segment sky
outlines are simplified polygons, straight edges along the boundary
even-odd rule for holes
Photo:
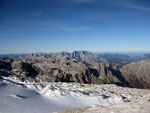
[[[42,52],[44,53],[65,51],[70,52],[77,50],[85,50],[93,52],[150,52],[150,0],[0,0],[0,54],[15,53],[29,53]]]

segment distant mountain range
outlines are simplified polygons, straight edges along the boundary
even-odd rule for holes
[[[17,58],[23,56],[23,57],[29,55],[27,54],[0,54],[0,58],[12,57]]]
[[[150,59],[150,54],[144,54],[144,55],[138,58],[137,60],[141,61],[139,60],[145,60]]]
[[[107,63],[107,60],[104,58],[100,57],[100,56],[87,51],[75,51],[71,53],[66,52],[54,53],[47,54],[41,53],[36,53],[28,55],[30,56],[34,56],[39,57],[40,56],[55,57],[59,57],[66,56],[71,57],[83,62],[84,63],[88,64],[103,63],[101,62],[106,63]]]
[[[1,54],[0,57],[1,58],[11,57],[16,58],[28,56],[28,55],[36,57],[44,56],[47,57],[57,56],[57,57],[61,55],[63,56],[67,55],[68,56],[76,59],[88,64],[100,63],[104,62],[102,63],[115,64],[125,64],[130,63],[135,61],[139,61],[143,60],[150,59],[150,54],[144,54],[138,57],[133,57],[133,53],[130,57],[130,55],[121,54],[117,53],[108,53],[94,54],[90,52],[86,51],[75,51],[71,53],[66,52],[52,53],[40,53],[24,54]]]
[[[99,55],[107,60],[110,64],[113,63],[119,63],[124,62],[129,63],[134,61],[137,60],[127,55],[120,54],[116,54],[106,53],[104,54],[99,54]]]
[[[21,81],[27,81],[32,82],[30,81],[37,83],[49,81],[54,82],[76,82],[80,83],[97,84],[109,84],[113,83],[118,85],[139,88],[150,88],[150,69],[149,71],[150,64],[150,60],[144,60],[140,61],[132,62],[132,58],[128,57],[130,56],[115,54],[116,55],[105,54],[103,58],[99,56],[86,51],[76,51],[72,53],[63,52],[59,53],[52,53],[48,54],[40,53],[35,53],[27,55],[27,56],[0,58],[0,78],[4,76],[7,77],[16,77]],[[145,55],[141,58],[147,59],[149,55]],[[124,62],[126,63],[121,63]]]

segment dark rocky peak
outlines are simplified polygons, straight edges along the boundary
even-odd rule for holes
[[[13,61],[11,65],[12,65],[12,70],[14,73],[20,75],[18,76],[23,75],[25,76],[23,77],[34,77],[38,74],[34,68],[34,67],[31,63],[27,62],[19,61]]]
[[[1,58],[0,61],[8,63],[12,64],[11,63],[13,62],[14,58],[12,57],[4,57],[6,58]]]
[[[6,69],[11,70],[11,63],[12,63],[14,59],[12,58],[6,57],[8,58],[1,58],[0,61],[0,69]]]

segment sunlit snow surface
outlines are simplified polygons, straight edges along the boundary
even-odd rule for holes
[[[101,105],[105,102],[92,97],[83,97],[85,96],[79,97],[72,96],[62,97],[46,97],[42,96],[36,91],[32,89],[16,85],[4,83],[1,83],[0,86],[0,113],[45,113],[49,112],[49,113],[62,110],[76,108],[93,105],[94,104],[101,104]],[[23,97],[18,97],[18,96],[22,96]]]
[[[120,90],[123,89],[114,85],[104,85],[100,86],[96,85],[84,85],[73,83],[68,83],[70,84],[64,83],[47,83],[47,85],[43,88],[38,85],[28,84],[20,83],[18,82],[19,81],[8,79],[12,81],[5,80],[1,80],[0,83],[0,113],[50,113],[69,109],[78,108],[95,105],[107,106],[107,105],[128,100],[135,99],[140,96],[139,94],[143,92],[141,91],[137,92],[133,94],[126,93],[124,92],[128,92],[128,88],[126,89]],[[115,94],[113,91],[115,86],[116,89]],[[143,93],[146,95],[149,93]]]

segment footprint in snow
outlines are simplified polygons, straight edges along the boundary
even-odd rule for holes
[[[26,99],[30,97],[19,95],[10,95],[10,96],[21,99]]]

